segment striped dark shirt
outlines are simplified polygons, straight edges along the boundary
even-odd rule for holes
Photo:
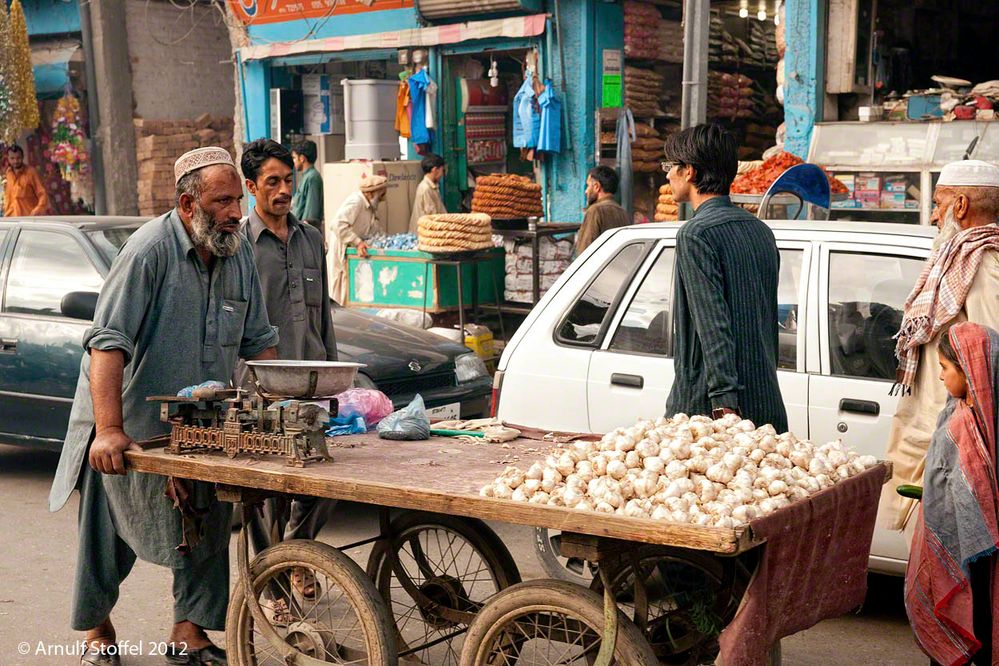
[[[777,294],[780,260],[773,233],[764,223],[748,212],[733,205],[728,197],[716,197],[702,203],[693,218],[682,226],[677,237],[677,262],[674,302],[674,350],[676,378],[666,405],[667,417],[679,412],[708,415],[716,408],[739,409],[744,417],[759,425],[771,424],[780,432],[787,431],[787,417],[777,380],[778,330]]]

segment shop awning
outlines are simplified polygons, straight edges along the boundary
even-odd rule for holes
[[[290,42],[283,42],[246,47],[239,50],[242,60],[258,60],[277,57],[356,50],[410,48],[435,46],[460,43],[464,41],[499,38],[521,38],[538,36],[544,32],[547,14],[525,16],[487,20],[379,33]]]
[[[60,41],[31,44],[31,59],[36,89],[36,93],[39,97],[60,96],[70,81],[69,76],[69,62],[82,62],[83,56],[80,42],[73,40],[60,40]]]

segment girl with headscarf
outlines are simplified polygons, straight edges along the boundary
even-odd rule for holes
[[[996,579],[996,552],[999,547],[999,491],[996,480],[997,386],[999,382],[999,334],[984,326],[965,322],[952,327],[942,335],[938,353],[942,380],[949,395],[927,453],[922,499],[905,582],[905,606],[919,646],[931,657],[932,663],[950,666],[999,663],[997,627],[993,612],[999,599],[999,586]]]

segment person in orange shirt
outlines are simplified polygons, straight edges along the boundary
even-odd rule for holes
[[[48,209],[47,195],[43,184],[36,170],[24,162],[24,151],[19,145],[13,144],[8,148],[7,157],[9,167],[5,174],[5,182],[3,200],[3,213],[5,217],[44,215]]]

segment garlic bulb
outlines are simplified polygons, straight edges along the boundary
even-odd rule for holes
[[[525,475],[527,480],[541,480],[545,468],[539,463],[534,463],[528,470]]]
[[[627,474],[628,468],[624,462],[613,460],[607,463],[607,475],[618,480],[623,478]]]
[[[636,450],[627,452],[624,463],[629,470],[638,468],[642,466],[642,457]]]

